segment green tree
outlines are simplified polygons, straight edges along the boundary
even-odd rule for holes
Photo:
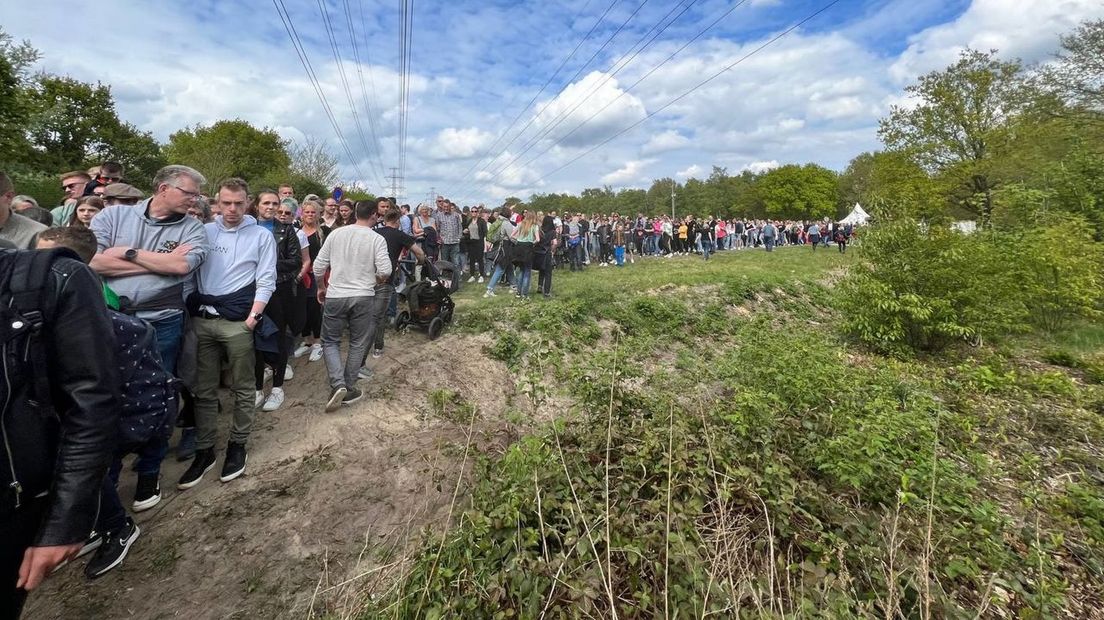
[[[855,203],[859,203],[872,215],[878,218],[912,217],[931,221],[941,219],[946,213],[945,204],[936,185],[926,171],[905,154],[900,152],[884,151],[873,153],[863,153],[853,159],[839,178],[840,197],[843,210],[849,210]]]
[[[40,169],[54,171],[83,167],[93,156],[109,147],[106,134],[120,126],[109,87],[99,84],[94,85],[66,77],[42,75],[27,93],[32,98],[28,132]]]
[[[212,182],[229,177],[240,177],[249,181],[263,181],[270,182],[287,177],[291,161],[287,151],[285,141],[271,128],[258,129],[245,121],[237,119],[219,121],[209,126],[198,126],[174,132],[165,148],[165,156],[171,163],[188,165],[200,171]]]
[[[997,60],[995,51],[985,53],[966,49],[956,63],[945,69],[922,76],[917,83],[906,88],[906,93],[918,102],[915,107],[893,106],[890,116],[880,121],[879,136],[889,149],[905,152],[928,171],[943,176],[949,184],[960,190],[959,201],[987,225],[993,209],[993,192],[1002,182],[996,161],[1008,153],[1007,146],[1012,136],[1014,121],[1030,100],[1019,62]]]
[[[102,133],[98,146],[90,155],[94,157],[94,161],[116,161],[124,165],[128,183],[147,190],[151,189],[152,180],[157,171],[168,163],[160,145],[149,132],[143,132],[130,123],[121,123],[114,127],[105,129]]]
[[[338,159],[327,147],[324,141],[309,135],[302,141],[290,144],[287,149],[290,160],[290,172],[301,184],[306,180],[319,186],[332,188],[339,178]]]
[[[798,165],[790,164],[771,170],[758,179],[756,186],[756,192],[765,209],[766,215],[773,217],[803,219],[817,219],[836,216],[838,206],[838,183],[836,173],[815,164]]]
[[[1071,111],[1082,119],[1104,128],[1104,19],[1084,22],[1072,33],[1061,38],[1062,50],[1054,61],[1044,66],[1039,73],[1045,87],[1067,105]]]
[[[0,102],[4,102],[0,107],[0,165],[8,167],[25,161],[31,149],[25,132],[29,121],[29,111],[18,74],[10,62],[0,53]]]

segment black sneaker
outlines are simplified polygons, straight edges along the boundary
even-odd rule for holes
[[[204,449],[197,449],[195,456],[191,464],[179,480],[178,485],[178,489],[183,490],[191,488],[198,484],[204,475],[213,468],[216,461],[213,448],[208,448]]]
[[[333,389],[325,409],[326,412],[332,412],[338,409],[341,405],[347,393],[347,389],[343,386],[340,386]]]
[[[140,534],[140,529],[131,518],[127,516],[126,523],[119,531],[105,535],[103,542],[86,566],[85,575],[90,579],[95,579],[117,566],[124,560],[131,546]]]
[[[153,474],[151,475],[139,475],[138,477],[133,505],[133,511],[138,512],[147,510],[157,505],[161,500],[161,494],[159,486],[159,474]]]
[[[347,390],[347,392],[343,399],[343,404],[349,404],[359,401],[363,396],[363,391],[357,388],[352,388]]]
[[[98,549],[104,541],[104,535],[98,532],[93,531],[81,549],[74,558],[75,559],[82,557]]]
[[[220,481],[224,483],[231,481],[240,476],[245,470],[247,457],[245,444],[236,443],[231,441],[228,444],[223,467],[220,477]]]

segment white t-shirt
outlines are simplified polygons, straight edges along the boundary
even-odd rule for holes
[[[313,274],[320,282],[328,269],[330,273],[327,298],[341,298],[374,296],[377,276],[385,277],[391,275],[392,269],[385,239],[371,228],[357,224],[340,227],[328,235],[313,265]]]

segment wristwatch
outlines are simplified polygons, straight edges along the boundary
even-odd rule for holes
[[[262,320],[263,316],[264,316],[263,313],[257,312],[259,313],[255,313],[251,314],[251,316],[254,320],[258,322]]]
[[[126,261],[133,261],[137,259],[139,250],[136,248],[131,248],[125,251],[124,257]]]

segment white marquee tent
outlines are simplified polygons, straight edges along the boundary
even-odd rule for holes
[[[866,224],[870,218],[869,214],[857,202],[851,211],[841,222],[845,224],[851,224],[855,226]]]

